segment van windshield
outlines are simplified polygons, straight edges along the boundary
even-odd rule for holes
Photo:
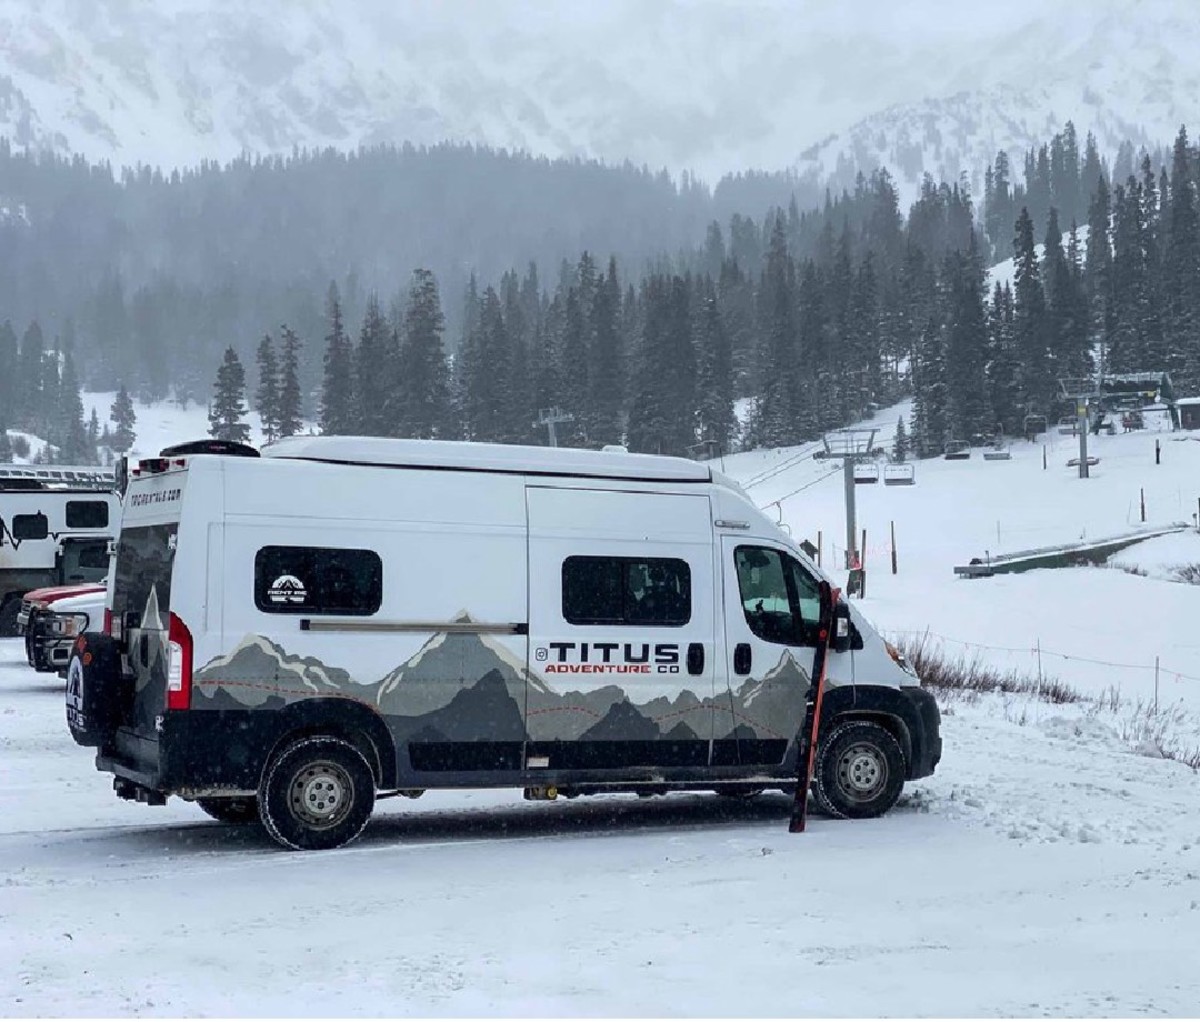
[[[122,529],[117,547],[113,610],[115,616],[129,627],[165,629],[169,612],[171,580],[178,525],[172,523]],[[135,616],[132,620],[125,616],[131,613]]]

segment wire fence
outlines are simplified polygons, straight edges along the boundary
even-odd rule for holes
[[[917,630],[888,629],[889,634],[917,638],[925,637],[962,647],[968,650],[989,651],[1028,655],[1038,658],[1039,664],[1042,658],[1128,670],[1146,671],[1153,675],[1157,673],[1161,678],[1182,681],[1200,682],[1200,676],[1189,674],[1161,662],[1161,658],[1156,657],[1154,663],[1125,663],[1091,658],[1048,649],[1037,643],[1031,647],[1020,647],[998,646],[971,642],[942,635],[927,629]]]

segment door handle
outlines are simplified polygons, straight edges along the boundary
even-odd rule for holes
[[[738,643],[734,649],[734,673],[738,675],[747,675],[751,672],[752,661],[751,646],[747,643]]]
[[[688,647],[686,657],[687,670],[689,675],[700,675],[704,672],[705,658],[704,645],[701,643],[691,643]]]

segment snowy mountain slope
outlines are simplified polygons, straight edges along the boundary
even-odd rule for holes
[[[857,525],[867,533],[868,594],[861,607],[874,624],[895,636],[915,638],[927,631],[948,653],[1034,674],[1042,670],[1093,696],[1114,687],[1130,700],[1153,698],[1156,656],[1161,663],[1160,696],[1183,704],[1193,716],[1193,746],[1200,748],[1200,647],[1192,636],[1192,623],[1200,617],[1200,587],[1163,580],[1164,557],[1178,564],[1200,563],[1200,534],[1193,532],[1128,548],[1113,559],[1135,567],[1144,559],[1156,578],[1097,568],[1047,570],[976,580],[956,579],[952,568],[978,557],[1124,533],[1139,526],[1144,492],[1147,524],[1194,523],[1200,491],[1200,433],[1157,431],[1166,423],[1147,416],[1147,430],[1089,438],[1089,453],[1101,458],[1090,479],[1080,480],[1066,462],[1078,454],[1078,439],[1051,431],[1034,444],[1014,440],[1009,461],[984,461],[978,448],[969,461],[916,461],[914,486],[857,485]],[[845,546],[843,489],[840,469],[810,457],[816,446],[745,452],[724,459],[724,468],[770,516],[779,518],[798,539],[823,540],[824,564],[840,579]],[[877,442],[889,449],[897,419],[909,410],[905,405],[881,411],[872,422],[881,428]],[[891,528],[895,527],[898,575],[890,574]],[[1137,627],[1123,626],[1135,606]],[[1161,464],[1155,465],[1155,440],[1161,444]],[[1044,445],[1048,467],[1041,468]]]
[[[1091,17],[1075,5],[1057,4],[1031,23],[1014,27],[975,51],[972,72],[961,75],[961,91],[888,106],[803,152],[796,169],[850,185],[854,169],[886,165],[896,178],[902,197],[913,197],[925,172],[937,180],[956,181],[964,174],[974,196],[982,197],[985,168],[1001,148],[1007,152],[1019,182],[1025,152],[1060,131],[1067,119],[1074,121],[1082,148],[1087,132],[1095,134],[1101,154],[1111,159],[1122,140],[1149,147],[1171,143],[1181,124],[1200,123],[1200,26],[1193,5],[1150,1],[1117,8],[1095,3]]]
[[[795,163],[829,176],[848,154],[865,163],[883,158],[908,185],[925,169],[954,179],[964,167],[977,177],[999,146],[1018,150],[1074,118],[1081,134],[1091,127],[1109,150],[1123,138],[1168,142],[1182,121],[1195,121],[1200,31],[1189,0],[1078,0],[1053,6],[1022,0],[994,9],[957,10],[937,1],[792,4],[783,0],[619,0],[601,5],[549,5],[522,0],[393,3],[367,0],[348,9],[329,0],[238,4],[231,0],[181,0],[169,5],[63,0],[0,0],[0,133],[16,141],[130,164],[140,161],[170,166],[231,157],[242,151],[286,152],[296,145],[350,147],[381,141],[469,140],[554,155],[588,155],[698,171],[709,177],[754,166],[778,169]]]

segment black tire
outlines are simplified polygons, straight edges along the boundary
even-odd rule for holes
[[[17,623],[17,618],[20,610],[21,598],[18,594],[9,594],[0,601],[0,637],[16,637],[19,633]]]
[[[906,771],[903,751],[895,736],[879,724],[867,721],[847,721],[836,726],[821,743],[815,764],[812,790],[816,803],[822,812],[837,818],[862,819],[879,817],[893,807],[902,792]]]
[[[297,850],[324,850],[345,846],[359,835],[369,819],[375,801],[375,780],[367,760],[354,746],[340,739],[320,736],[299,739],[284,748],[269,763],[260,786],[258,800],[260,819],[272,838],[285,847]]]
[[[197,806],[208,815],[219,822],[234,825],[241,825],[259,822],[259,813],[257,799],[251,796],[246,797],[222,797],[200,798],[196,800]]]
[[[73,644],[67,667],[65,702],[67,724],[77,744],[89,747],[100,747],[115,730],[122,714],[118,653],[111,637],[101,633],[85,632]]]

